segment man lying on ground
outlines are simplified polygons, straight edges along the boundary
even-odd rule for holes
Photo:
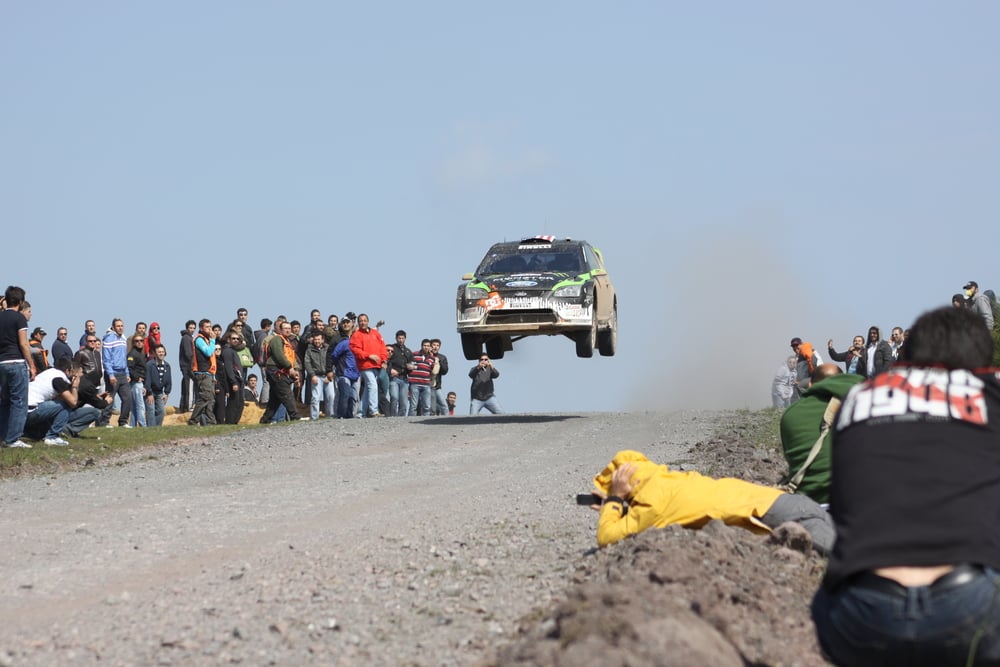
[[[624,450],[618,452],[606,468],[594,478],[595,492],[605,500],[598,509],[600,513],[597,531],[598,544],[602,547],[649,528],[662,528],[668,525],[678,524],[687,528],[699,528],[716,519],[765,535],[783,523],[790,521],[800,523],[811,535],[815,550],[824,554],[830,550],[834,540],[833,524],[827,512],[807,496],[788,494],[778,489],[731,478],[714,479],[695,472],[676,471],[650,461],[640,452]]]

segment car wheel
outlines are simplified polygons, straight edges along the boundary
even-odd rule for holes
[[[461,341],[464,355],[467,360],[478,360],[478,359],[482,352],[482,343],[478,334],[461,334]]]
[[[599,351],[602,356],[614,356],[617,344],[617,305],[614,306],[608,328],[598,331],[598,347]]]
[[[575,337],[576,347],[576,353],[578,357],[585,358],[589,358],[593,356],[594,351],[596,344],[597,333],[596,320],[596,305],[595,308],[595,320],[589,329],[585,331],[578,332]]]
[[[492,359],[502,359],[504,356],[504,341],[503,337],[497,336],[486,340],[486,354]]]

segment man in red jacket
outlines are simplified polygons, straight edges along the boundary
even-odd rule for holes
[[[358,369],[361,375],[362,386],[361,403],[362,411],[366,417],[377,417],[382,415],[378,412],[378,392],[377,379],[386,351],[386,345],[379,331],[369,326],[369,316],[363,313],[358,316],[358,328],[351,337],[349,345],[351,350],[355,357]]]

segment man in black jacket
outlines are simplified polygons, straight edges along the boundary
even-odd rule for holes
[[[832,360],[844,363],[844,372],[850,374],[856,374],[867,378],[867,363],[864,340],[862,336],[858,335],[853,338],[852,346],[843,353],[837,353],[834,348],[832,338],[828,342],[828,354]]]
[[[228,340],[222,341],[224,345],[220,357],[222,368],[216,370],[216,374],[225,390],[226,396],[225,424],[238,424],[242,416],[245,404],[243,394],[243,390],[245,383],[245,372],[237,351],[246,345],[242,335],[231,330],[228,335]]]
[[[197,324],[193,319],[186,322],[185,329],[180,332],[180,340],[178,356],[178,365],[182,376],[181,395],[177,413],[186,413],[191,409],[192,387],[194,377],[192,372],[193,354],[193,339],[197,328]]]
[[[471,392],[470,415],[478,414],[484,407],[493,414],[501,414],[502,412],[495,396],[493,380],[499,377],[500,373],[493,365],[488,356],[480,355],[479,363],[470,370],[469,375],[472,380]]]
[[[104,376],[101,350],[101,340],[96,333],[87,333],[84,339],[84,349],[79,350],[74,356],[73,361],[80,365],[83,374],[80,382],[79,393],[81,402],[100,409],[100,415],[95,425],[99,427],[109,426],[113,411],[113,399],[109,398],[110,394],[101,392],[100,386]]]
[[[162,426],[166,403],[169,399],[169,395],[172,390],[172,380],[171,367],[165,359],[166,349],[162,344],[158,344],[153,347],[154,358],[146,362],[146,422],[148,427]]]
[[[865,350],[867,377],[871,378],[881,373],[889,368],[893,361],[892,349],[888,341],[882,340],[879,328],[873,325],[868,332],[868,342]]]

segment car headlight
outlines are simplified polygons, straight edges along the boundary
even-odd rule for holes
[[[567,285],[557,289],[553,292],[553,296],[556,297],[568,298],[569,297],[576,298],[580,297],[583,284],[579,283],[580,284]]]
[[[465,289],[465,300],[479,300],[488,297],[488,292],[485,288],[467,285]]]

